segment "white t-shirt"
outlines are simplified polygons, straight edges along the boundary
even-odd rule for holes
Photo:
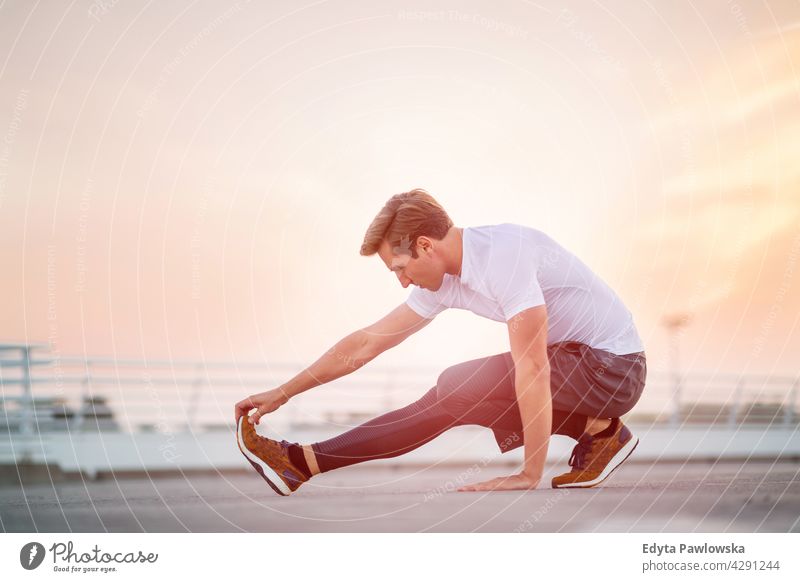
[[[434,291],[414,287],[405,303],[421,316],[431,319],[447,308],[465,309],[492,320],[506,322],[523,310],[545,304],[548,315],[548,344],[564,341],[575,341],[619,355],[644,351],[643,343],[638,334],[630,312],[611,288],[574,255],[541,231],[521,225],[507,223],[503,224],[464,228],[461,277],[445,274],[440,290]]]

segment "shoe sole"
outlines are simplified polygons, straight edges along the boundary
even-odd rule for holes
[[[592,480],[573,483],[566,483],[555,486],[552,488],[591,488],[601,483],[611,475],[618,467],[622,465],[633,452],[640,441],[637,436],[633,436],[612,458],[598,477]]]
[[[257,456],[252,453],[245,445],[242,432],[243,422],[247,422],[246,417],[240,417],[237,429],[237,443],[241,452],[254,468],[278,495],[289,496],[292,492],[275,471],[266,463]]]

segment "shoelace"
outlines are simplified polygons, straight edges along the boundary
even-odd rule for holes
[[[569,460],[569,465],[575,469],[579,470],[585,468],[586,457],[591,452],[593,439],[591,435],[585,434],[580,437],[577,445],[573,449],[571,456]]]

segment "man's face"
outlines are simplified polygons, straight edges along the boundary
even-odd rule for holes
[[[417,241],[417,259],[413,258],[404,252],[396,254],[388,242],[384,240],[378,252],[386,267],[396,275],[404,289],[410,284],[415,285],[433,291],[439,290],[443,281],[445,270],[444,264],[432,243],[432,239],[425,237],[419,237]]]

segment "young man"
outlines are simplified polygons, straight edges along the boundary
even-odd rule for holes
[[[445,210],[426,191],[417,189],[393,196],[370,224],[360,252],[367,257],[377,253],[404,288],[415,285],[405,302],[374,324],[348,335],[301,373],[279,387],[241,400],[235,407],[238,448],[276,492],[287,496],[315,474],[369,460],[399,456],[428,442],[455,425],[475,424],[491,428],[502,453],[524,444],[524,465],[520,473],[460,488],[469,491],[534,489],[541,481],[550,434],[568,435],[578,441],[568,462],[573,470],[552,479],[552,487],[592,487],[605,480],[632,452],[639,441],[619,419],[639,401],[645,382],[646,364],[643,346],[630,313],[614,292],[580,260],[541,231],[515,224],[456,228]],[[278,409],[294,395],[349,374],[426,326],[447,307],[462,308],[507,325],[511,351],[454,365],[440,374],[435,385],[416,402],[376,418],[331,439],[307,445],[263,438],[254,431],[262,416]]]

